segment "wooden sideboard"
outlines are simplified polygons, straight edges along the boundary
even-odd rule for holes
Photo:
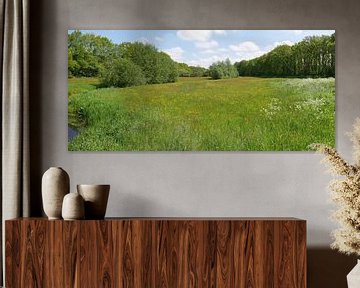
[[[306,287],[306,221],[292,218],[120,218],[101,220],[87,220],[77,221],[49,220],[42,218],[23,218],[5,221],[6,265],[6,287],[43,287],[47,288],[78,287],[92,288],[107,287],[131,287],[135,288],[152,287],[168,287],[173,288],[196,287],[257,288],[268,287],[301,288]]]

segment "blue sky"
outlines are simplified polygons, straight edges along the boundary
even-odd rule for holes
[[[80,30],[84,33],[90,33],[107,37],[115,43],[139,41],[153,44],[160,50],[165,52],[170,55],[173,60],[195,66],[207,67],[214,62],[228,58],[233,62],[251,59],[262,55],[270,51],[278,45],[283,44],[291,45],[302,40],[305,36],[314,35],[329,35],[335,32],[335,30]],[[69,29],[69,34],[73,31]]]

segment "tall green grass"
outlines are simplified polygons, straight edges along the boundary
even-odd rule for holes
[[[235,79],[211,80],[204,78],[182,78],[179,82],[168,84],[148,85],[126,88],[98,88],[97,79],[69,79],[69,124],[81,130],[80,135],[69,142],[68,147],[71,151],[234,151],[301,151],[308,150],[308,145],[314,142],[320,142],[334,146],[335,132],[335,78],[317,79],[293,79],[240,77]]]
[[[83,77],[85,78],[72,78],[68,79],[68,93],[69,99],[70,99],[74,98],[71,96],[74,96],[99,88],[100,86],[99,80],[96,78],[87,78]],[[69,126],[76,128],[79,128],[80,126],[84,126],[84,123],[81,123],[86,119],[81,119],[81,111],[75,110],[73,109],[76,108],[69,103],[68,108],[68,122]]]

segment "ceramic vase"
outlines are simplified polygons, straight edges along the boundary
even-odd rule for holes
[[[82,185],[77,185],[77,189],[78,193],[82,196],[85,202],[85,219],[103,219],[105,216],[110,189],[110,185],[92,185],[80,184]]]
[[[83,219],[85,215],[84,206],[84,201],[81,195],[75,192],[76,193],[70,193],[64,196],[62,207],[62,216],[64,220],[78,220]]]
[[[348,288],[356,288],[360,287],[360,259],[359,261],[358,259],[357,264],[350,272],[347,276],[347,278]]]
[[[61,219],[62,205],[63,199],[65,195],[69,193],[69,182],[70,184],[69,176],[66,171],[59,167],[51,167],[43,174],[42,181],[42,192],[43,208],[45,212],[49,219]]]

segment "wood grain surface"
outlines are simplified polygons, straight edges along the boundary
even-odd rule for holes
[[[242,218],[212,219],[201,218],[197,219],[158,218],[67,221],[36,218],[25,218],[5,221],[6,236],[6,287],[83,287],[87,288],[112,287],[167,287],[171,288],[196,287],[276,288],[306,288],[306,221],[294,219],[246,219]]]

